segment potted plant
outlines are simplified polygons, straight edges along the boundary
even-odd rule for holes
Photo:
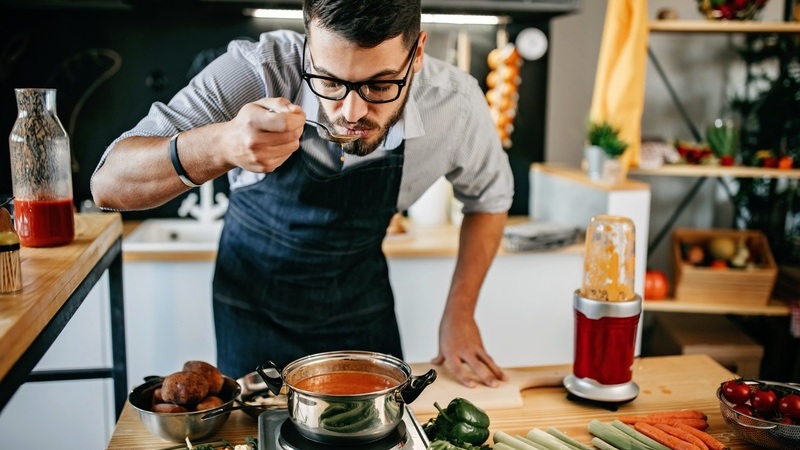
[[[606,121],[600,122],[590,122],[587,133],[587,139],[588,143],[585,153],[588,174],[591,179],[598,180],[602,180],[612,183],[618,182],[621,175],[621,165],[619,158],[627,148],[627,143],[619,138],[619,130]]]

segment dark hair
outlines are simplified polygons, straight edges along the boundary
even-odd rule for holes
[[[420,31],[421,7],[421,0],[304,0],[303,8],[305,29],[307,34],[311,21],[316,20],[321,27],[365,48],[372,48],[387,40],[402,34],[405,45],[410,48]]]

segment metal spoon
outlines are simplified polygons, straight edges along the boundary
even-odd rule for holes
[[[2,207],[9,203],[13,200],[14,197],[12,196],[10,197],[8,197],[2,200],[0,200],[0,207]]]
[[[339,144],[344,144],[352,142],[359,139],[361,137],[357,135],[352,135],[340,134],[331,132],[329,128],[322,124],[318,122],[308,119],[306,119],[305,122],[316,126],[321,133],[320,136],[325,139],[332,142]]]

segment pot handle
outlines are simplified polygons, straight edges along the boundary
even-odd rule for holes
[[[283,384],[283,380],[281,376],[281,370],[273,361],[269,360],[261,363],[256,369],[258,373],[267,385],[270,391],[275,395],[280,395]],[[279,376],[275,377],[266,374],[265,366],[274,370]]]
[[[404,403],[409,404],[413,402],[422,392],[428,385],[435,381],[437,374],[434,369],[431,369],[423,375],[419,376],[411,376],[407,385],[400,393],[401,398]]]

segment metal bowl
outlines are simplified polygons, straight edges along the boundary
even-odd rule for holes
[[[235,400],[236,404],[249,416],[256,418],[263,412],[269,409],[286,409],[288,402],[287,396],[284,394],[276,395],[271,392],[268,386],[257,372],[253,371],[236,380],[241,387],[241,393]]]
[[[230,410],[206,420],[201,418],[212,410],[230,408],[236,398],[240,395],[241,389],[237,381],[224,375],[224,383],[222,389],[218,396],[223,400],[225,404],[211,410],[195,411],[183,413],[158,413],[150,411],[154,390],[162,385],[163,377],[148,377],[145,383],[133,389],[128,397],[129,401],[138,413],[140,419],[148,432],[162,439],[175,442],[185,442],[186,437],[191,440],[204,438],[218,431],[230,416]]]
[[[725,399],[722,392],[723,382],[717,390],[717,396],[719,400],[721,414],[726,424],[736,436],[755,445],[766,448],[781,450],[795,450],[800,448],[800,425],[782,424],[750,416],[734,410],[734,405]],[[743,381],[752,386],[756,385],[777,386],[800,393],[800,387],[789,384],[758,380],[760,381]]]

